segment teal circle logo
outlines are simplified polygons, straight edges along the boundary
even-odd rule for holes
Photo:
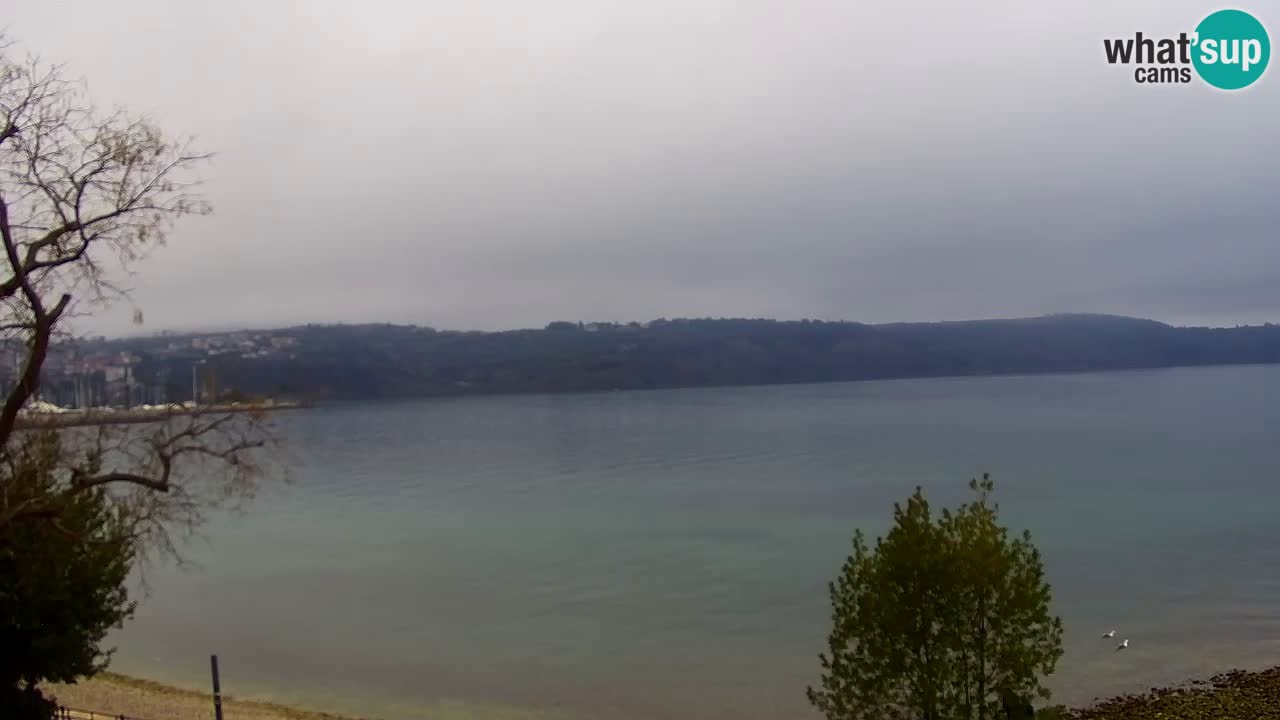
[[[1192,61],[1196,71],[1205,82],[1214,87],[1225,90],[1238,90],[1251,85],[1264,73],[1270,57],[1270,44],[1266,29],[1254,16],[1241,10],[1229,9],[1215,12],[1204,18],[1197,27]]]

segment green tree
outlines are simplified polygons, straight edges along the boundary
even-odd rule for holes
[[[209,509],[250,497],[260,470],[254,451],[270,440],[259,416],[247,414],[219,415],[209,408],[186,408],[147,426],[105,424],[38,435],[31,429],[48,420],[28,411],[41,389],[51,349],[70,338],[67,320],[122,296],[111,278],[163,243],[174,221],[210,210],[197,192],[196,168],[207,156],[123,110],[101,112],[89,101],[80,83],[63,79],[60,68],[33,58],[14,58],[0,36],[0,349],[13,374],[0,379],[0,650],[0,718],[50,718],[53,708],[36,687],[43,681],[72,681],[101,670],[110,654],[100,646],[108,630],[132,612],[124,583],[135,560],[148,550],[173,551],[174,539],[198,525]]]
[[[820,687],[807,689],[808,700],[831,720],[980,720],[1004,716],[1007,708],[1024,705],[1026,699],[1050,696],[1040,680],[1051,673],[1062,653],[1062,624],[1048,612],[1051,596],[1038,551],[1027,532],[1014,537],[998,521],[998,507],[991,500],[994,483],[987,475],[970,483],[975,500],[935,518],[921,490],[894,508],[894,525],[870,547],[861,531],[854,533],[853,550],[830,589],[834,621],[826,652],[820,655],[822,674]]]
[[[31,516],[0,527],[0,648],[0,706],[6,718],[48,718],[49,703],[40,701],[37,685],[44,681],[71,682],[104,669],[111,653],[101,645],[110,629],[119,625],[134,611],[125,584],[135,553],[132,531],[125,518],[113,510],[104,486],[68,498],[55,521]],[[2,485],[9,493],[29,498],[46,496],[57,491],[56,471],[62,457],[60,436],[50,431],[31,436],[13,453],[14,461],[6,470]]]

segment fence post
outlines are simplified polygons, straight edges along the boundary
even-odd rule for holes
[[[215,716],[215,720],[223,720],[219,674],[217,654],[211,655],[211,667]]]

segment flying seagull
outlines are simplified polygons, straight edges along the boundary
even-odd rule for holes
[[[1102,635],[1103,638],[1114,638],[1116,634],[1116,630],[1110,630]]]
[[[1129,640],[1124,638],[1115,650],[1119,651],[1127,648],[1129,644]]]

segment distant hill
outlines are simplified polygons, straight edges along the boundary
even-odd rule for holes
[[[888,378],[1086,371],[1197,365],[1280,362],[1280,325],[1221,328],[1175,327],[1149,320],[1103,315],[1055,315],[1022,319],[869,325],[861,323],[748,319],[683,319],[624,324],[553,322],[544,329],[497,332],[445,332],[422,327],[387,325],[313,325],[276,330],[202,335],[175,335],[78,343],[73,352],[80,358],[128,357],[136,382],[168,382],[168,400],[189,398],[193,363],[200,362],[201,381],[252,396],[270,395],[320,399],[365,399],[472,394],[550,392],[845,381]]]

